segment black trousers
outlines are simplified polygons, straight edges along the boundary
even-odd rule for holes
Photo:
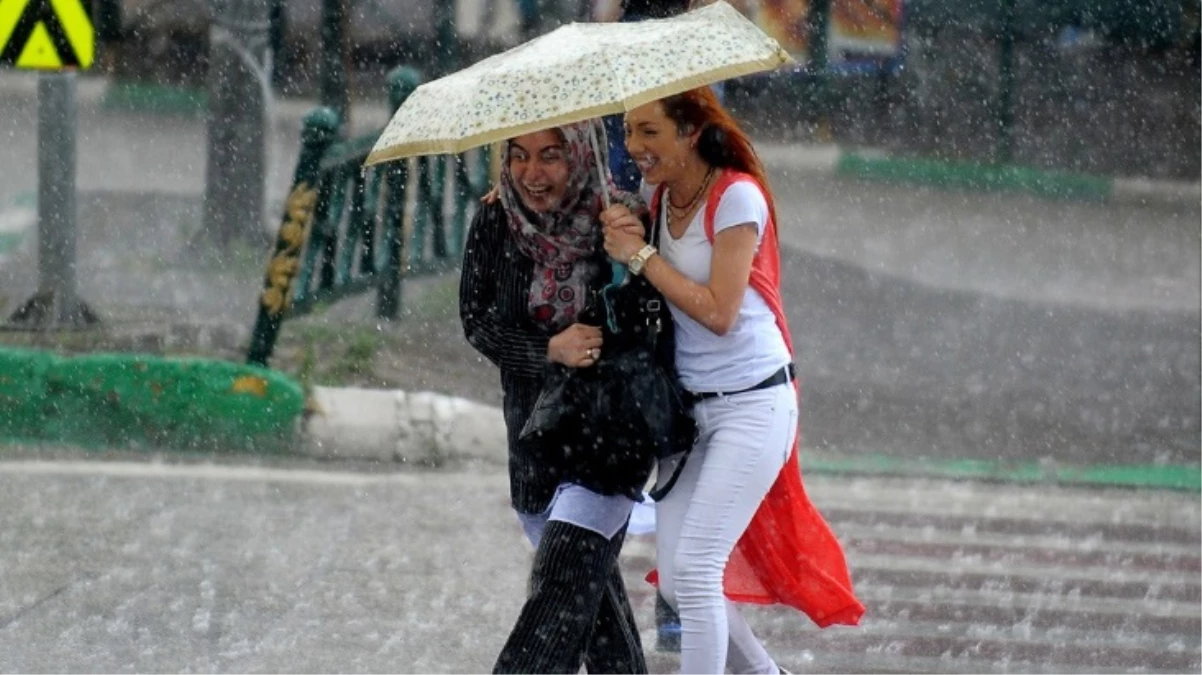
[[[530,592],[517,621],[494,667],[494,673],[578,673],[582,664],[591,673],[646,673],[647,669],[640,639],[618,564],[618,557],[624,538],[624,529],[611,539],[581,527],[558,521],[550,521],[546,526],[535,555],[530,582]]]

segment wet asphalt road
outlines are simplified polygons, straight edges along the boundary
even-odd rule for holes
[[[793,250],[785,254],[786,305],[800,348],[803,379],[803,433],[808,445],[894,456],[1017,460],[1044,459],[1076,464],[1122,464],[1197,463],[1199,448],[1199,314],[1150,310],[1107,311],[1081,306],[1028,302],[956,290],[939,289]]]
[[[520,607],[531,555],[508,505],[505,476],[497,465],[425,473],[327,463],[229,458],[220,466],[199,457],[180,463],[93,461],[60,453],[51,462],[0,460],[0,672],[488,672]],[[905,479],[810,476],[807,490],[845,546],[857,593],[867,609],[862,626],[817,630],[802,614],[780,607],[747,607],[748,621],[780,663],[793,672],[1014,673],[1199,672],[1200,656],[1199,497],[1186,493]],[[621,558],[652,673],[678,672],[677,656],[655,650],[654,590],[642,580],[653,564],[653,540],[646,535],[629,538]]]

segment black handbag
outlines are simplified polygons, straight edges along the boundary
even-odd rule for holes
[[[689,401],[679,383],[674,367],[674,327],[669,309],[658,290],[642,277],[631,276],[624,284],[597,295],[580,321],[603,327],[602,356],[592,368],[570,368],[552,363],[534,409],[519,435],[519,441],[562,468],[564,479],[604,494],[623,494],[639,501],[657,460],[690,451],[696,434]],[[674,479],[651,495],[655,500],[664,496]]]

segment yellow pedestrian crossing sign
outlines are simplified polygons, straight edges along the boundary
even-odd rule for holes
[[[93,26],[84,0],[0,0],[0,67],[11,66],[30,69],[49,70],[90,67],[94,57],[95,39]]]

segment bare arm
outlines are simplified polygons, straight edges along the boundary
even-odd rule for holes
[[[747,288],[758,239],[755,223],[745,223],[722,230],[714,236],[710,278],[708,284],[701,284],[690,279],[670,265],[666,260],[657,254],[650,258],[642,273],[670,302],[717,335],[725,335],[734,325]],[[641,223],[623,207],[615,206],[603,214],[602,219],[606,223],[605,244],[607,252],[616,261],[626,263],[646,244]]]
[[[717,335],[725,335],[735,324],[748,284],[757,242],[757,229],[752,222],[725,229],[715,235],[709,283],[705,285],[693,281],[677,270],[659,254],[653,255],[644,268],[643,274],[670,302]]]

